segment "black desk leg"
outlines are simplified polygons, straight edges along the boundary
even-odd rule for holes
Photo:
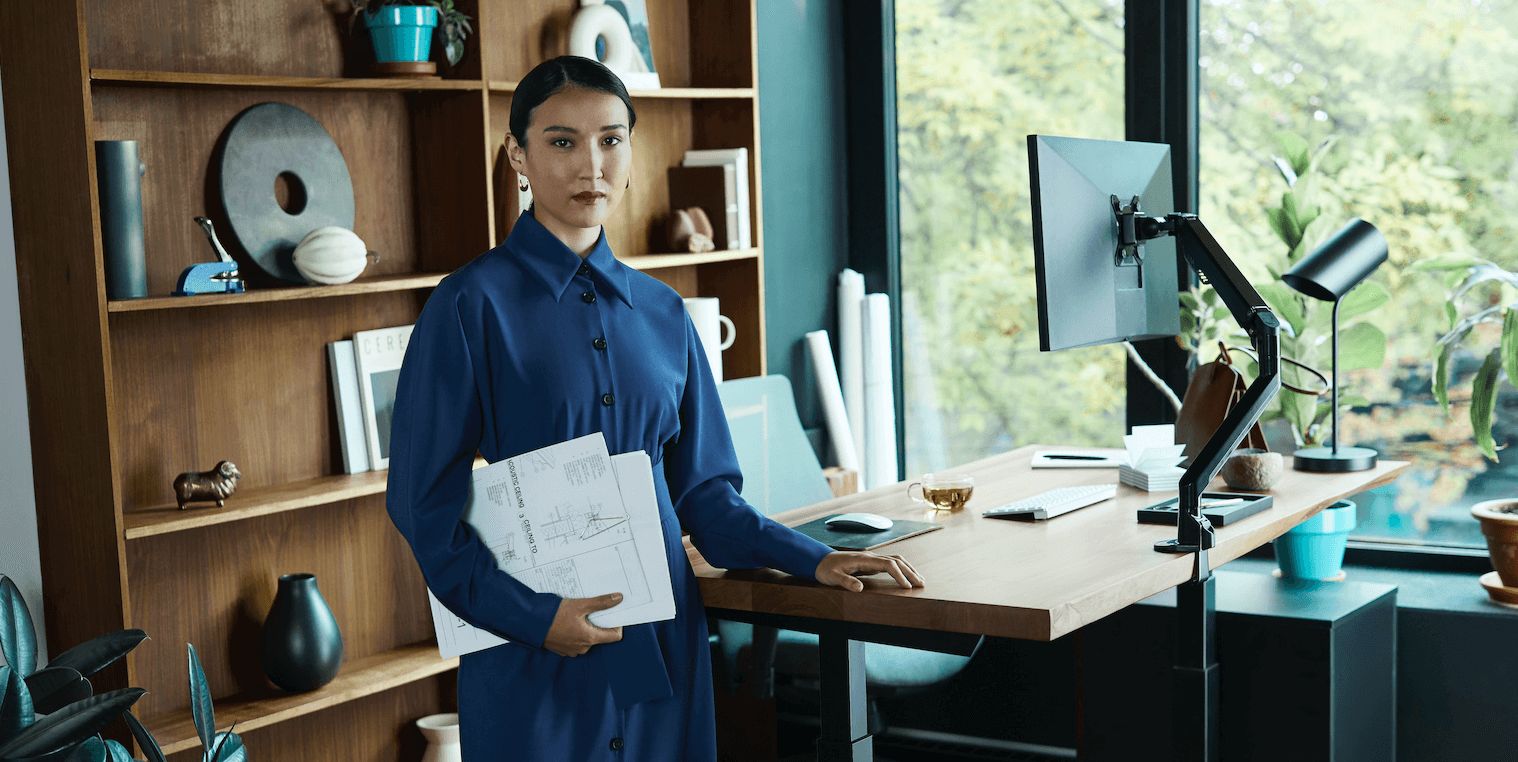
[[[1216,595],[1214,577],[1209,574],[1204,578],[1183,583],[1177,589],[1177,658],[1174,670],[1174,758],[1180,762],[1219,762],[1219,676],[1215,643]],[[1200,554],[1202,573],[1207,574],[1205,552]]]
[[[821,633],[819,637],[820,699],[820,736],[817,742],[817,762],[873,762],[873,741],[868,732],[865,660],[865,644],[837,634]]]

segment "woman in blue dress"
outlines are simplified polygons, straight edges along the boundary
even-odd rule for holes
[[[631,183],[634,109],[624,86],[612,72],[589,58],[561,57],[538,66],[519,83],[511,106],[507,156],[524,189],[532,189],[533,208],[519,218],[506,242],[460,268],[437,286],[416,322],[399,379],[392,431],[387,507],[394,522],[409,543],[429,587],[442,603],[470,624],[506,638],[511,643],[461,657],[458,692],[463,756],[470,760],[715,760],[715,726],[708,636],[701,599],[680,539],[683,528],[709,563],[722,568],[771,568],[856,591],[864,587],[855,575],[890,573],[902,587],[922,586],[921,577],[900,557],[834,551],[761,515],[738,495],[742,478],[707,359],[677,291],[615,260],[601,226]],[[532,590],[498,569],[490,550],[461,518],[476,452],[493,462],[599,430],[612,453],[645,450],[651,458],[677,610],[674,620],[604,630],[588,622],[588,614],[617,605],[620,595],[573,600]]]

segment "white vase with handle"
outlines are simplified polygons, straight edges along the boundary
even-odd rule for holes
[[[428,744],[421,762],[462,762],[458,720],[458,714],[454,713],[429,715],[416,721],[417,726],[421,731]]]
[[[705,351],[716,383],[723,382],[722,351],[730,347],[736,338],[736,331],[732,321],[720,313],[720,303],[717,297],[700,297],[683,299]],[[725,341],[720,334],[725,326],[727,335]]]

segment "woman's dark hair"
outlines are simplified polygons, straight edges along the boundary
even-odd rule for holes
[[[527,145],[526,135],[535,109],[553,95],[570,86],[607,93],[619,97],[627,107],[629,131],[635,126],[636,116],[630,97],[624,84],[610,69],[594,59],[576,56],[561,56],[541,63],[529,72],[518,84],[512,99],[509,122],[510,132],[525,149]]]

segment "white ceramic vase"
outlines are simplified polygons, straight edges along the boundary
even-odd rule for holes
[[[462,762],[459,734],[458,717],[456,713],[429,715],[416,721],[417,726],[421,731],[428,744],[421,762]]]

